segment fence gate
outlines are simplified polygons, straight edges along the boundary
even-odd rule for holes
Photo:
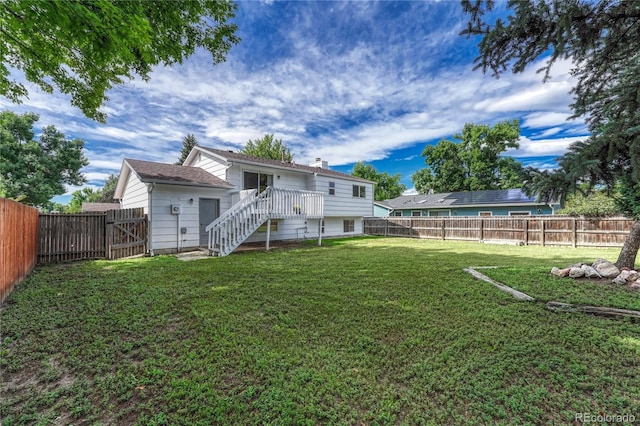
[[[148,222],[143,208],[134,208],[136,209],[114,210],[108,211],[106,215],[106,231],[107,251],[106,255],[107,259],[116,259],[131,256],[144,254],[147,252]]]

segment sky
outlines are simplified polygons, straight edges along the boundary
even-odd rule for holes
[[[13,104],[0,95],[0,110],[31,111],[40,114],[39,126],[54,125],[69,138],[83,138],[89,165],[83,169],[89,187],[100,188],[110,174],[119,172],[123,158],[172,163],[178,160],[183,138],[192,133],[202,146],[238,151],[249,141],[271,133],[290,148],[296,163],[307,164],[320,157],[334,170],[350,173],[356,161],[371,163],[379,172],[398,173],[410,192],[413,188],[410,176],[425,165],[421,154],[425,146],[454,136],[467,123],[494,125],[497,121],[518,119],[521,126],[520,148],[506,152],[526,165],[552,169],[569,144],[589,136],[584,120],[570,120],[571,89],[576,82],[570,75],[571,62],[559,62],[553,68],[550,80],[543,84],[543,75],[535,71],[544,63],[534,64],[522,74],[505,73],[498,79],[473,68],[479,39],[468,39],[459,35],[467,20],[458,1],[386,1],[382,2],[332,1],[240,1],[235,19],[241,41],[229,51],[226,62],[214,66],[206,51],[199,51],[181,65],[154,68],[147,83],[137,78],[108,92],[109,100],[101,109],[109,115],[105,125],[86,119],[64,94],[45,94],[29,83],[25,83],[31,95],[23,104]],[[68,187],[68,193],[54,200],[65,204],[76,187]]]

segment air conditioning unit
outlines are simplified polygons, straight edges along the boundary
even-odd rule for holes
[[[175,204],[171,205],[171,214],[177,215],[181,214],[182,210],[182,206],[180,205]]]

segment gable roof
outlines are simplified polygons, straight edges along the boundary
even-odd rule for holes
[[[234,188],[233,185],[209,173],[198,167],[193,167],[129,159],[123,160],[129,164],[143,182],[150,183],[156,183],[175,184],[197,186],[208,186],[224,188]]]
[[[537,202],[535,197],[530,197],[525,194],[519,189],[508,189],[504,190],[493,190],[454,192],[434,194],[427,194],[407,195],[379,202],[382,206],[397,209],[428,209],[448,207],[494,206],[543,205],[547,203],[541,202]]]
[[[316,167],[278,160],[268,159],[256,157],[227,150],[223,150],[199,146],[194,148],[194,150],[198,149],[211,154],[227,161],[231,161],[240,163],[295,171],[308,174],[316,174],[324,176],[333,177],[361,182],[372,183],[371,181],[344,173],[320,167]]]
[[[115,193],[114,198],[118,199],[122,197],[130,171],[134,172],[143,183],[157,183],[164,184],[232,189],[233,185],[209,173],[198,167],[193,167],[129,159],[124,158],[123,164]]]

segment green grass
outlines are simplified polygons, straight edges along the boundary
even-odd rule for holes
[[[0,365],[2,372],[0,415],[3,424],[246,424],[573,424],[576,413],[631,414],[640,419],[640,326],[636,323],[577,314],[555,313],[544,310],[544,301],[551,300],[640,309],[640,295],[615,286],[580,283],[549,277],[551,267],[603,257],[616,260],[617,251],[503,246],[407,239],[364,238],[326,241],[323,246],[268,252],[249,252],[185,263],[170,256],[118,261],[97,261],[40,267],[14,291],[0,313]],[[484,274],[536,297],[541,303],[520,302],[461,271],[466,266],[498,265]]]

